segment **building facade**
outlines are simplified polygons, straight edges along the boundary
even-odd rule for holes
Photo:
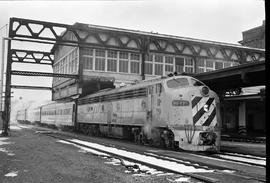
[[[265,60],[264,51],[260,49],[251,49],[240,45],[223,43],[182,37],[131,30],[100,26],[75,23],[72,28],[76,29],[76,35],[72,32],[64,32],[66,40],[77,42],[82,41],[76,47],[61,45],[55,45],[52,51],[55,55],[54,59],[53,70],[56,73],[69,74],[78,74],[80,79],[54,78],[53,83],[53,100],[63,99],[88,94],[98,89],[102,89],[111,86],[110,81],[117,88],[121,83],[132,84],[141,80],[164,76],[175,71],[179,73],[196,73],[205,72],[228,67],[236,66],[243,63],[248,62]]]
[[[77,44],[77,46],[55,45],[52,50],[54,55],[53,73],[74,74],[79,76],[78,79],[62,78],[54,78],[52,96],[53,100],[63,100],[80,97],[102,89],[117,87],[122,84],[132,84],[138,81],[167,75],[174,72],[183,73],[183,72],[192,74],[211,71],[239,65],[245,63],[265,60],[265,54],[263,49],[250,48],[245,46],[182,37],[138,31],[86,24],[76,23],[73,26],[74,32],[63,32],[65,39]],[[222,128],[227,131],[246,131],[246,127],[256,122],[247,123],[246,116],[246,99],[241,97],[237,100],[229,98],[225,100],[223,110],[223,121]],[[251,37],[248,31],[243,32],[244,38],[242,44],[247,46]],[[263,132],[264,121],[258,128]]]
[[[242,34],[243,40],[239,41],[239,42],[241,45],[250,47],[259,48],[265,49],[265,20],[264,20],[261,26],[256,27],[242,32]]]

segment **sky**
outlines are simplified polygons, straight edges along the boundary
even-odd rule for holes
[[[9,18],[14,17],[69,24],[73,24],[76,22],[129,29],[153,32],[172,35],[222,42],[238,44],[242,37],[242,32],[249,29],[262,25],[262,21],[265,20],[265,5],[263,0],[168,0],[118,0],[108,1],[104,0],[100,1],[50,1],[0,1],[0,37],[6,37],[6,32],[5,25],[9,23]],[[12,100],[19,100],[26,103],[30,100],[51,100],[51,91],[45,91],[17,90],[13,89],[13,96]],[[18,77],[12,76],[12,84],[29,85],[29,84],[41,86],[51,86],[52,78],[40,78]],[[46,68],[36,65],[28,65],[18,64],[13,66],[13,70],[50,71],[50,68]],[[0,53],[2,56],[2,48]],[[38,46],[37,49],[42,49]]]

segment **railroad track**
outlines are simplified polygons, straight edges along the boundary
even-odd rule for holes
[[[196,180],[198,180],[198,182],[202,181],[208,183],[214,183],[219,182],[218,180],[213,178],[201,175],[194,174],[192,173],[177,171],[176,169],[169,167],[164,166],[160,165],[163,163],[153,163],[145,161],[137,157],[136,159],[129,156],[121,155],[121,152],[120,154],[111,152],[106,150],[102,150],[101,148],[97,148],[87,145],[86,145],[83,143],[77,142],[73,140],[69,140],[55,133],[42,133],[44,134],[54,138],[62,140],[72,144],[76,144],[76,145],[88,148],[108,154],[121,160],[126,160],[137,163],[142,164],[155,169],[170,173],[180,174],[186,176],[190,177]],[[213,171],[208,168],[197,165],[194,165],[194,167],[202,169],[208,170],[209,172]],[[164,158],[159,158],[159,160],[164,162],[164,164],[169,160],[167,160]],[[189,164],[185,163],[181,163],[184,165],[193,166],[193,165]],[[155,156],[148,156],[142,158],[153,157]],[[136,152],[129,152],[132,153],[138,153]]]
[[[241,163],[243,163],[255,166],[261,166],[266,168],[266,158],[264,158],[257,156],[246,155],[242,154],[234,153],[228,153],[222,152],[215,155],[216,156],[222,159],[232,160]]]
[[[198,169],[204,169],[212,173],[207,173],[203,175],[196,173],[182,172],[178,170],[172,169],[169,167],[157,165],[141,160],[123,156],[122,155],[108,152],[101,149],[98,149],[82,143],[78,141],[74,141],[74,138],[79,139],[84,139],[80,141],[83,141],[87,143],[88,136],[71,133],[69,133],[53,130],[48,131],[48,129],[42,128],[38,133],[44,133],[44,134],[63,141],[83,147],[88,148],[94,149],[94,150],[109,154],[114,157],[118,158],[120,160],[124,159],[133,162],[142,164],[155,169],[182,175],[190,177],[195,180],[212,183],[213,182],[229,182],[227,181],[220,181],[217,175],[221,175],[225,177],[237,177],[242,180],[247,180],[247,182],[251,181],[252,182],[266,182],[265,178],[260,175],[256,176],[255,174],[251,175],[245,173],[237,172],[237,170],[231,169],[226,168],[226,171],[224,171],[224,167],[218,165],[220,164],[213,165],[207,164],[207,161],[199,163],[191,159],[187,163],[187,159],[175,158],[166,157],[161,154],[148,153],[142,152],[138,152],[135,148],[132,153],[137,153],[147,155],[147,157],[152,157],[156,158],[165,162],[172,161],[177,164],[181,164],[185,166],[191,166]],[[236,155],[232,153],[222,153],[221,155],[228,155],[240,157],[246,157],[246,159],[255,159],[252,156],[248,157],[245,155]],[[257,166],[257,165],[250,163],[240,162],[252,166]],[[206,157],[205,156],[209,157],[209,155],[197,154],[197,155]],[[227,161],[231,161],[235,162],[235,160],[224,159],[223,160]],[[256,160],[263,160],[259,157],[255,157]],[[220,157],[210,157],[212,158],[221,159]],[[110,147],[114,147],[114,145],[109,145]],[[38,126],[36,130],[40,129]],[[265,168],[265,166],[262,167]]]
[[[180,174],[186,176],[191,177],[192,179],[209,183],[220,182],[219,178],[215,178],[215,175],[219,174],[230,177],[233,176],[251,181],[266,182],[266,180],[261,178],[259,178],[243,175],[234,174],[231,172],[235,171],[232,169],[225,171],[222,170],[222,168],[217,169],[217,167],[213,167],[204,165],[200,165],[197,163],[192,162],[188,162],[184,160],[172,158],[170,158],[158,155],[151,153],[140,153],[146,155],[143,159],[147,159],[147,157],[153,157],[160,161],[166,162],[171,161],[169,162],[173,162],[176,164],[180,164],[186,166],[191,166],[197,169],[202,169],[207,170],[205,171],[209,173],[203,175],[196,173],[182,172],[178,170],[171,167],[162,166],[159,164],[155,164],[136,158],[132,158],[125,156],[122,155],[118,153],[113,153],[99,148],[93,147],[88,145],[86,141],[85,140],[82,144],[81,140],[77,141],[73,139],[69,139],[74,137],[64,134],[55,133],[47,132],[43,131],[44,134],[57,139],[62,140],[75,145],[93,149],[100,152],[108,154],[120,160],[122,160],[122,159],[137,163],[142,164],[155,169],[170,173]],[[133,153],[139,153],[137,152],[130,152]]]
[[[194,153],[195,155],[199,155],[201,156],[214,158],[224,160],[236,162],[253,166],[263,167],[266,168],[266,158],[261,158],[263,157],[249,155],[234,153],[221,152],[217,153],[207,153],[203,152],[201,153]]]

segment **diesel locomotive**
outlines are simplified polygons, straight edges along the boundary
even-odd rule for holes
[[[86,134],[107,136],[111,136],[120,138],[131,139],[138,143],[142,143],[157,144],[168,148],[175,147],[185,150],[192,151],[219,151],[220,145],[220,133],[221,119],[219,111],[220,105],[219,99],[216,93],[211,90],[203,83],[192,77],[183,75],[142,81],[133,85],[124,86],[114,89],[105,89],[78,99],[76,101],[46,105],[40,107],[40,112],[35,114],[40,116],[40,122],[52,124],[59,126],[63,125],[72,126],[77,130]],[[20,115],[17,116],[22,116],[23,111],[19,111]]]

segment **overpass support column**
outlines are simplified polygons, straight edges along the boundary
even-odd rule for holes
[[[242,135],[246,135],[247,131],[246,130],[246,102],[244,101],[240,101],[239,110],[239,122],[238,133]]]

